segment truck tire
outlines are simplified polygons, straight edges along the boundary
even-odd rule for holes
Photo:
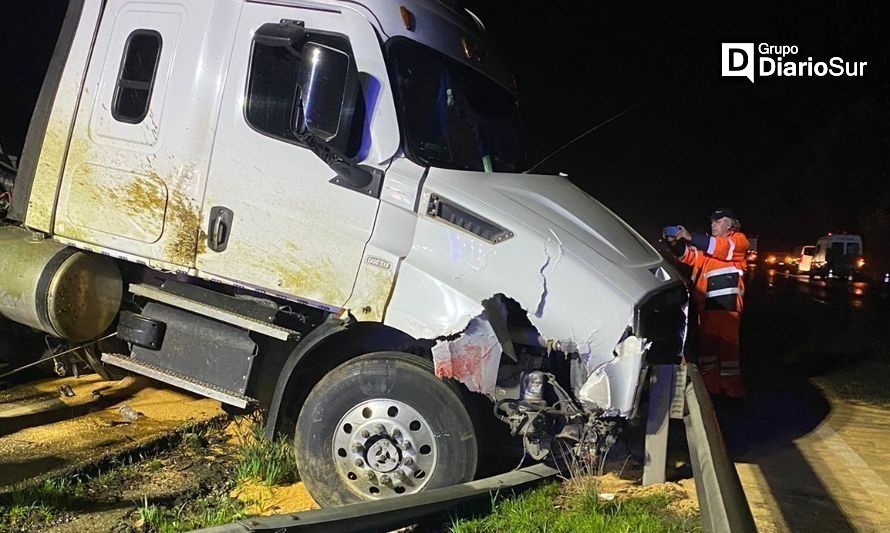
[[[309,393],[297,420],[294,437],[294,452],[300,476],[313,498],[323,507],[418,492],[422,490],[453,485],[472,480],[476,471],[478,455],[477,440],[472,420],[455,385],[434,377],[432,363],[417,356],[395,352],[378,352],[364,355],[346,362],[324,376]]]

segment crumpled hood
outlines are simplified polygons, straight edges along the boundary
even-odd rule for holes
[[[635,306],[648,294],[676,280],[676,275],[653,248],[612,212],[563,177],[538,175],[481,173],[431,168],[423,187],[420,212],[411,252],[403,263],[399,278],[405,278],[406,270],[417,269],[432,281],[448,288],[449,296],[433,291],[427,296],[445,301],[449,310],[446,315],[430,317],[436,324],[423,329],[426,336],[452,333],[448,328],[460,330],[475,313],[463,317],[460,313],[469,305],[478,310],[480,302],[499,292],[514,298],[527,310],[543,334],[552,338],[597,337],[597,350],[609,354],[633,316]],[[513,236],[494,245],[438,218],[423,215],[432,194],[475,215],[509,230]],[[403,284],[397,282],[393,303],[399,304]],[[417,309],[411,313],[431,314]]]
[[[633,267],[652,265],[661,261],[659,254],[631,228],[603,205],[563,177],[534,175],[496,174],[487,179],[492,188],[514,202],[539,215],[549,223],[572,235],[607,260],[617,265]]]
[[[563,177],[543,175],[479,173],[437,169],[430,169],[422,199],[427,199],[431,193],[440,196],[511,231],[515,237],[492,246],[489,255],[516,254],[514,269],[533,268],[535,275],[562,282],[570,269],[553,269],[565,261],[583,271],[582,277],[570,281],[576,285],[575,290],[584,290],[585,284],[601,292],[606,285],[629,305],[633,306],[647,293],[663,284],[658,268],[666,265],[659,253],[636,232],[609,209]],[[545,268],[545,256],[551,257]]]

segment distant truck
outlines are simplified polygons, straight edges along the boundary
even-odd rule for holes
[[[854,279],[860,276],[865,265],[862,236],[850,234],[834,234],[830,233],[818,239],[812,256],[811,267],[808,273],[811,277],[828,278],[843,278]]]
[[[0,230],[0,318],[6,340],[47,336],[58,349],[82,348],[85,357],[153,378],[218,400],[234,409],[257,406],[267,410],[266,435],[291,434],[301,477],[321,505],[396,496],[471,480],[500,426],[526,454],[540,460],[560,441],[576,454],[603,453],[627,419],[635,415],[649,362],[677,359],[684,343],[687,291],[678,274],[625,222],[563,177],[524,174],[513,79],[491,49],[480,20],[453,0],[256,0],[71,0],[21,154],[9,158],[0,196],[13,199]]]

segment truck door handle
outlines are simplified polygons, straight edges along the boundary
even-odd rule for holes
[[[213,206],[210,211],[209,224],[207,234],[207,247],[211,250],[217,252],[221,252],[226,249],[231,230],[233,219],[233,212],[228,208],[221,206]]]
[[[214,236],[214,240],[215,248],[218,248],[221,244],[225,242],[225,238],[226,226],[223,221],[221,216],[217,216],[213,221],[214,227],[212,231],[212,235]]]

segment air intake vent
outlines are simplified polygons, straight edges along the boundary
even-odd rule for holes
[[[431,194],[428,206],[427,215],[431,217],[440,219],[445,222],[477,236],[489,242],[496,244],[515,236],[512,232],[501,227],[461,207],[454,203],[435,194]]]

